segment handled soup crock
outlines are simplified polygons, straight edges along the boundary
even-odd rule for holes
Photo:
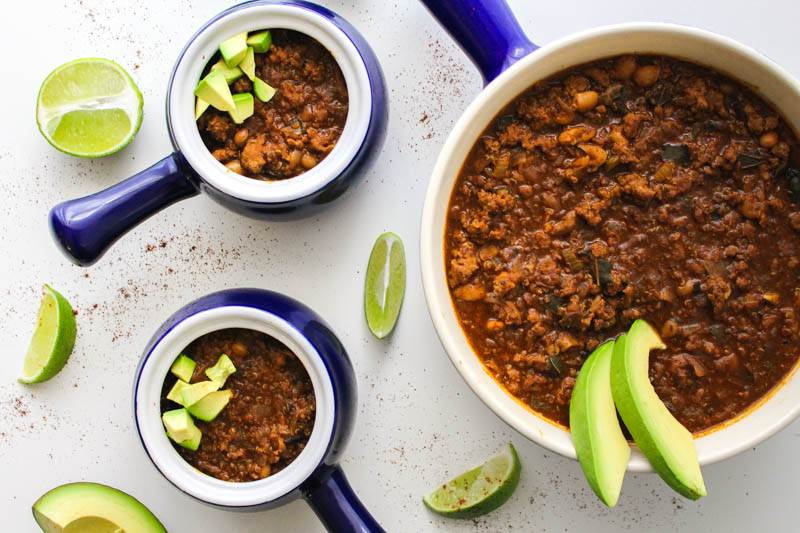
[[[420,259],[424,290],[429,310],[440,340],[457,370],[482,401],[508,424],[533,441],[566,457],[575,458],[576,454],[568,430],[549,422],[521,404],[493,380],[471,348],[455,316],[445,275],[444,230],[450,194],[463,162],[480,135],[499,111],[518,95],[534,83],[569,67],[605,57],[628,53],[649,53],[678,57],[709,67],[746,83],[759,95],[778,109],[795,131],[800,131],[800,84],[782,68],[754,50],[723,36],[690,27],[655,23],[631,23],[598,28],[574,34],[539,48],[527,39],[504,0],[421,0],[476,64],[487,85],[458,120],[443,147],[434,168],[426,195],[421,226]],[[744,414],[718,428],[696,435],[695,443],[700,463],[704,465],[724,459],[754,446],[783,428],[800,414],[800,377],[794,371],[768,396]],[[651,471],[650,464],[636,448],[627,467],[632,471]]]
[[[84,266],[94,263],[118,238],[148,217],[174,203],[202,192],[233,211],[256,218],[289,218],[308,214],[337,198],[366,173],[378,154],[385,139],[388,114],[385,82],[376,56],[362,35],[349,23],[328,9],[303,0],[255,0],[227,9],[206,23],[189,41],[179,56],[171,75],[167,92],[166,117],[174,153],[134,176],[101,192],[57,205],[50,211],[50,225],[55,241],[71,261]],[[209,59],[225,39],[240,32],[264,28],[284,28],[298,31],[315,39],[329,50],[341,68],[348,89],[349,109],[342,135],[333,150],[317,166],[296,177],[270,182],[251,179],[228,170],[213,157],[202,141],[194,117],[194,89]]]
[[[281,505],[299,497],[304,497],[329,531],[370,533],[383,531],[355,495],[337,462],[351,433],[357,408],[355,374],[345,349],[328,325],[314,311],[297,301],[275,292],[256,289],[231,289],[210,294],[186,305],[170,316],[152,337],[142,355],[134,380],[133,403],[135,425],[145,452],[159,472],[178,489],[204,503],[230,510],[262,510]],[[316,399],[315,422],[307,445],[297,458],[281,471],[258,481],[236,483],[218,480],[195,469],[180,456],[168,439],[162,424],[160,407],[163,383],[176,356],[192,341],[207,333],[225,328],[246,328],[263,332],[282,342],[300,359],[309,374]]]

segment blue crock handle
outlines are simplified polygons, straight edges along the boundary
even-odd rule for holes
[[[49,216],[50,229],[54,239],[66,256],[73,262],[81,266],[92,265],[118,239],[128,231],[152,215],[175,202],[198,194],[198,190],[189,178],[192,172],[179,154],[172,154],[125,181],[92,195],[61,203],[51,209]]]
[[[478,68],[487,84],[515,62],[539,47],[531,42],[525,35],[505,0],[420,0],[424,4]]]
[[[311,480],[304,485],[303,490],[304,496],[315,513],[328,531],[335,533],[385,533],[384,529],[378,524],[359,500],[347,481],[344,473],[338,465],[330,467],[324,467],[314,474]]]

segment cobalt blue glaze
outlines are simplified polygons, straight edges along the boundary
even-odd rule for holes
[[[49,213],[49,225],[53,238],[64,254],[77,264],[83,266],[91,266],[118,239],[134,227],[155,213],[178,201],[198,194],[194,174],[179,154],[172,154],[137,174],[116,185],[92,195],[58,204]]]
[[[538,48],[525,35],[505,0],[420,0],[422,2],[480,70],[486,85],[515,62]]]
[[[219,291],[200,298],[182,307],[167,319],[148,342],[135,374],[133,408],[137,432],[141,441],[141,435],[135,414],[137,410],[137,391],[143,368],[156,345],[178,324],[197,313],[226,306],[249,307],[264,311],[280,318],[287,322],[305,337],[318,353],[323,362],[332,386],[334,401],[334,421],[332,435],[323,459],[314,471],[299,487],[278,499],[247,507],[223,507],[230,510],[260,511],[278,506],[304,496],[330,532],[348,532],[379,533],[384,531],[359,501],[349,485],[337,462],[352,431],[357,408],[357,386],[353,368],[345,349],[326,322],[311,309],[298,301],[276,292],[252,288],[242,288]]]
[[[69,259],[80,266],[90,266],[122,235],[143,220],[178,200],[195,195],[198,189],[229,209],[250,217],[264,219],[290,219],[311,215],[340,196],[365,175],[380,153],[386,136],[388,119],[388,98],[385,80],[376,55],[365,39],[351,24],[329,9],[304,0],[253,0],[233,7],[221,13],[208,22],[191,38],[178,58],[169,82],[167,106],[169,110],[169,96],[175,73],[189,46],[208,26],[230,13],[260,4],[286,5],[314,12],[326,18],[349,38],[361,56],[369,78],[371,102],[370,118],[366,135],[358,151],[345,169],[325,186],[306,196],[283,202],[261,203],[245,200],[225,193],[213,187],[186,164],[179,165],[181,148],[176,142],[167,112],[167,124],[175,153],[148,169],[128,180],[94,195],[62,203],[53,208],[50,215],[51,227],[54,238]],[[150,173],[168,160],[175,162],[170,174]],[[137,196],[130,197],[134,190]]]

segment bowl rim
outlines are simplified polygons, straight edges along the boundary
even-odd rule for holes
[[[179,321],[144,354],[135,379],[133,403],[135,426],[144,450],[157,470],[171,483],[185,493],[201,501],[219,506],[238,508],[258,506],[274,501],[294,491],[314,473],[327,456],[334,433],[337,406],[331,378],[322,357],[309,340],[291,323],[268,311],[243,305],[225,305],[196,312]],[[207,333],[228,328],[243,328],[257,330],[271,336],[286,345],[302,362],[311,380],[316,400],[315,420],[311,435],[303,451],[283,470],[260,480],[247,482],[230,482],[219,480],[196,469],[180,456],[166,435],[161,420],[160,400],[163,383],[176,356],[192,341]]]
[[[753,49],[725,36],[692,27],[665,23],[631,22],[594,28],[575,33],[552,42],[522,58],[485,87],[461,115],[444,143],[432,172],[426,193],[421,221],[420,248],[420,266],[425,297],[435,330],[450,360],[471,389],[490,409],[514,429],[541,446],[568,458],[577,459],[569,431],[524,406],[493,379],[469,344],[456,318],[446,279],[443,249],[444,219],[453,185],[466,156],[480,134],[501,109],[528,86],[552,74],[585,62],[625,53],[650,53],[676,57],[700,64],[705,62],[693,59],[692,53],[678,54],[649,49],[650,43],[631,49],[620,49],[614,53],[597,55],[594,46],[607,40],[637,36],[700,42],[759,68],[780,87],[800,101],[800,84],[785,70]],[[734,418],[695,436],[700,464],[707,465],[728,458],[756,445],[779,431],[800,415],[800,379],[795,379],[799,361],[791,372],[766,395],[747,410]],[[796,131],[800,131],[800,108],[790,117],[784,111],[784,105],[764,96],[760,87],[750,87],[775,107]],[[765,422],[760,416],[756,432],[739,422],[753,420],[764,411],[764,405],[781,405],[784,410]],[[652,472],[652,467],[634,445],[627,470],[637,472]],[[582,61],[567,62],[553,67],[559,56],[569,53],[572,48],[589,57]],[[743,77],[732,71],[712,65],[712,69],[739,80]],[[536,66],[549,61],[548,70],[530,74]],[[513,86],[522,87],[510,96],[501,94]],[[792,381],[792,390],[785,386]]]
[[[245,201],[263,204],[278,204],[290,202],[318,192],[340,176],[355,158],[366,140],[372,113],[371,81],[364,58],[353,40],[342,27],[329,17],[306,4],[287,2],[269,3],[254,1],[238,5],[222,12],[203,25],[189,40],[180,54],[172,71],[167,91],[166,108],[169,133],[173,144],[202,181],[225,194]],[[252,179],[230,171],[213,157],[201,138],[194,116],[194,89],[209,59],[224,39],[244,31],[266,29],[293,29],[315,39],[330,52],[340,67],[348,89],[348,113],[342,134],[331,152],[315,167],[294,177],[282,180],[265,181]]]

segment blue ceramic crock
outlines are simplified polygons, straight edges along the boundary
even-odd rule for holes
[[[330,10],[303,0],[256,0],[232,7],[213,18],[194,35],[180,54],[170,77],[166,107],[168,125],[174,153],[129,179],[96,194],[59,204],[51,210],[49,220],[54,240],[70,260],[81,266],[91,265],[121,236],[148,217],[174,203],[202,192],[233,211],[255,218],[282,219],[308,215],[341,195],[366,173],[380,151],[385,139],[388,116],[388,101],[384,78],[376,56],[364,38],[352,25]],[[316,167],[294,178],[271,182],[253,180],[234,173],[215,160],[203,144],[195,123],[193,90],[209,59],[223,40],[237,33],[263,28],[286,28],[302,32],[316,39],[331,52],[342,70],[348,88],[350,105],[345,127],[335,148]]]
[[[355,495],[337,462],[352,431],[356,410],[356,378],[346,351],[332,330],[313,310],[293,299],[271,291],[247,288],[226,290],[210,294],[188,304],[169,317],[150,340],[139,363],[134,383],[133,400],[135,424],[144,449],[159,472],[176,487],[199,501],[229,510],[262,510],[284,504],[299,497],[304,497],[328,530],[343,533],[357,532],[366,533],[383,531]],[[233,327],[259,330],[281,341],[298,356],[308,372],[314,388],[317,406],[315,422],[310,439],[302,453],[285,469],[262,480],[239,483],[221,481],[200,472],[183,460],[167,438],[160,419],[160,400],[163,383],[176,356],[191,341],[209,332]]]

